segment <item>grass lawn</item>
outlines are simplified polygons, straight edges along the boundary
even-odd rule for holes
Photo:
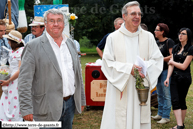
[[[86,110],[81,114],[75,115],[73,123],[73,129],[99,129],[100,127],[102,115],[103,109],[103,107],[91,107],[90,111],[86,111]],[[192,84],[191,84],[187,97],[187,103],[188,109],[187,111],[185,123],[186,129],[193,129],[193,103],[192,105],[193,97],[193,88]],[[87,54],[86,56],[82,56],[81,58],[82,70],[83,80],[85,84],[85,64],[89,62],[95,62],[100,57],[96,54]],[[176,125],[176,121],[172,110],[171,112],[170,123],[166,124],[157,124],[156,121],[152,120],[151,123],[152,129],[168,129]],[[157,113],[157,108],[155,108],[151,107],[152,115],[156,115]],[[192,76],[193,74],[193,62],[191,65],[191,70]]]

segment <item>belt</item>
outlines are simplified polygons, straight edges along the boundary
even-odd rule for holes
[[[72,95],[70,95],[66,97],[63,97],[63,100],[67,101]]]

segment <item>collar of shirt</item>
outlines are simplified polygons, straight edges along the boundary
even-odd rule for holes
[[[31,35],[29,34],[31,37],[35,37],[36,36],[31,33]]]
[[[3,38],[0,39],[1,46],[5,46],[8,47],[6,46],[8,42],[8,40],[7,39],[3,37]],[[6,43],[6,42],[7,42],[7,43]]]
[[[3,42],[3,38],[1,38],[0,41],[1,44]]]
[[[47,37],[50,42],[51,43],[55,43],[57,45],[53,38],[51,37],[47,31],[45,31]],[[62,39],[62,44],[66,42],[67,39],[65,35],[63,34],[62,33],[63,41]]]

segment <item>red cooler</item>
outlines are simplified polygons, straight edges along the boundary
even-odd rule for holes
[[[86,65],[85,72],[85,89],[86,101],[87,107],[92,106],[104,106],[105,98],[106,94],[107,80],[105,76],[104,75],[101,70],[101,66],[98,66]]]

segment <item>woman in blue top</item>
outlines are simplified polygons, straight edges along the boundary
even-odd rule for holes
[[[190,29],[188,28],[184,28],[180,29],[178,38],[179,38],[180,43],[174,46],[172,52],[173,56],[169,62],[168,61],[169,67],[167,78],[164,83],[168,87],[170,75],[171,77],[171,81],[170,88],[171,94],[172,106],[177,123],[177,126],[176,126],[171,129],[184,129],[185,127],[183,123],[184,123],[186,114],[187,107],[186,104],[186,98],[188,91],[189,88],[192,81],[191,76],[190,70],[190,66],[193,56],[193,47],[191,44],[192,33]]]

